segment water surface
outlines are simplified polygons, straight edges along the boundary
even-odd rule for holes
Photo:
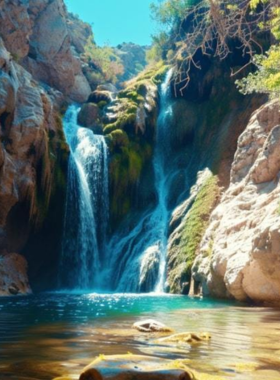
[[[197,299],[180,296],[137,295],[59,294],[34,295],[26,298],[8,298],[0,300],[0,379],[35,380],[46,380],[69,374],[76,380],[83,369],[96,355],[124,354],[128,353],[145,354],[174,359],[186,359],[190,367],[207,374],[218,375],[223,379],[254,380],[260,379],[273,380],[280,380],[280,310],[245,307],[227,302]],[[146,318],[153,318],[167,324],[177,332],[191,331],[196,332],[209,331],[212,335],[212,340],[195,346],[188,345],[170,346],[156,343],[153,335],[139,333],[130,327],[134,322]]]

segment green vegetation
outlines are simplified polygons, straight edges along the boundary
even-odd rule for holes
[[[44,133],[43,144],[43,152],[41,160],[39,161],[37,173],[37,180],[35,192],[35,196],[32,202],[31,211],[31,217],[36,227],[39,227],[45,220],[48,215],[50,207],[50,202],[52,202],[54,197],[59,197],[65,192],[66,186],[67,165],[69,152],[69,148],[66,142],[63,130],[61,115],[57,114],[55,116],[55,130],[51,130],[47,133]]]
[[[219,195],[218,178],[215,176],[211,176],[200,189],[196,197],[193,205],[191,209],[187,215],[181,241],[182,247],[182,252],[187,259],[186,266],[189,271],[193,263],[198,246],[205,231],[207,227],[210,214],[217,201]]]
[[[157,3],[151,3],[151,9],[154,19],[160,23],[165,25],[169,25],[171,27],[185,18],[187,13],[187,10],[200,2],[200,0],[168,0],[163,2]]]
[[[137,124],[137,110],[144,106],[144,102],[147,101],[147,96],[151,90],[155,92],[156,88],[155,86],[161,83],[169,67],[165,65],[162,61],[149,67],[132,80],[126,83],[126,88],[118,93],[118,96],[114,106],[117,112],[117,120],[104,126],[104,135],[110,134],[113,130],[125,129],[134,133],[137,132],[138,125]],[[151,110],[157,107],[151,96],[149,98]]]
[[[136,121],[137,107],[137,103],[132,99],[127,98],[129,97],[123,98],[122,99],[120,95],[119,96],[117,103],[117,120],[114,122],[109,124],[104,127],[104,133],[105,135],[110,133],[115,130],[124,128],[127,126],[133,125]]]
[[[124,73],[124,68],[121,59],[115,54],[113,49],[109,46],[105,47],[99,47],[94,43],[92,35],[90,36],[85,47],[84,57],[89,64],[92,63],[99,69],[100,73],[95,73],[97,81],[102,82],[101,78],[103,77],[106,82],[111,82],[115,84],[118,80],[118,77]]]
[[[133,202],[133,196],[139,179],[142,173],[143,168],[148,161],[151,160],[152,154],[152,148],[150,144],[142,142],[138,139],[135,141],[130,141],[124,131],[113,131],[111,135],[115,150],[110,163],[109,174],[110,172],[111,204],[111,212],[113,217],[113,221],[117,221],[126,215],[131,209]]]
[[[152,16],[157,22],[163,26],[162,30],[157,34],[153,36],[153,44],[150,50],[147,51],[146,58],[149,63],[157,62],[164,58],[167,62],[171,62],[174,57],[174,46],[172,49],[171,47],[173,40],[172,36],[173,32],[177,30],[182,21],[187,15],[189,9],[198,4],[201,0],[165,0],[167,1],[152,3],[150,7],[151,9]]]
[[[269,28],[274,38],[274,42],[267,53],[259,55],[254,55],[252,60],[257,70],[256,72],[250,72],[247,77],[235,82],[241,93],[246,94],[255,93],[264,93],[269,94],[270,98],[280,98],[280,47],[279,43],[280,39],[280,8],[278,4],[271,0],[261,1],[263,0],[250,0],[251,9],[255,12],[257,12],[257,7],[264,3],[271,2],[272,6],[269,22]],[[266,28],[266,24],[262,21],[259,25],[261,30]]]
[[[271,98],[279,97],[280,87],[279,61],[280,51],[279,43],[280,37],[280,9],[279,2],[275,0],[220,0],[216,1],[210,0],[167,0],[160,3],[155,3],[151,7],[154,18],[164,26],[164,30],[154,37],[154,45],[147,54],[148,60],[154,62],[162,57],[168,61],[176,63],[177,70],[176,85],[186,88],[190,80],[190,72],[201,68],[199,54],[197,61],[195,55],[199,52],[210,57],[216,57],[223,60],[232,54],[232,43],[234,42],[243,55],[243,62],[232,72],[239,73],[246,67],[245,73],[247,77],[237,81],[237,86],[244,95],[255,92],[269,94]],[[264,53],[269,46],[273,42],[269,52]],[[188,17],[188,23],[183,22]],[[248,76],[248,68],[250,72]]]
[[[240,80],[236,81],[236,83],[241,93],[246,94],[244,95],[256,92],[257,93],[264,93],[269,94],[270,98],[280,98],[280,46],[273,45],[270,49],[265,55],[258,55],[254,57],[253,61],[258,70],[254,73],[251,73],[246,77]]]
[[[213,175],[207,179],[198,192],[195,198],[194,202],[186,216],[184,222],[184,226],[182,231],[177,253],[175,260],[177,264],[175,266],[169,277],[171,289],[171,292],[175,293],[179,291],[178,286],[178,280],[183,280],[188,281],[191,274],[191,270],[196,254],[198,248],[202,238],[208,226],[210,215],[217,202],[220,192],[218,184],[218,177]]]
[[[162,61],[150,66],[135,78],[126,83],[126,87],[118,93],[117,99],[110,105],[115,116],[115,120],[107,125],[105,124],[103,130],[111,155],[109,170],[110,174],[110,196],[112,223],[114,225],[122,219],[130,210],[135,201],[136,190],[144,168],[151,161],[152,155],[152,148],[157,115],[157,105],[156,101],[157,93],[157,86],[163,79],[168,67]],[[143,119],[138,115],[143,114]]]

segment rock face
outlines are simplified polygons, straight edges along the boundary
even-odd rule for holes
[[[82,102],[86,100],[90,93],[90,87],[82,71],[81,63],[76,53],[75,47],[79,48],[77,45],[75,36],[73,32],[72,24],[67,19],[68,15],[63,0],[45,0],[24,2],[20,0],[9,2],[2,0],[0,3],[0,35],[3,39],[6,47],[16,61],[20,62],[33,76],[37,80],[41,81],[55,88],[71,99],[78,102]]]
[[[213,210],[219,202],[220,197],[225,188],[229,187],[230,179],[230,172],[237,146],[237,140],[246,127],[252,113],[264,101],[260,98],[244,97],[239,94],[234,83],[229,79],[229,75],[225,69],[220,67],[220,63],[213,63],[206,77],[215,78],[215,82],[207,98],[203,97],[204,101],[191,100],[187,97],[178,98],[171,104],[172,110],[172,119],[169,126],[170,130],[169,138],[173,156],[186,171],[182,173],[186,178],[185,182],[180,181],[180,176],[176,177],[170,193],[170,209],[173,210],[170,216],[167,253],[167,278],[166,289],[172,293],[189,294],[191,286],[191,268],[199,248],[201,240],[208,226],[210,216]]]
[[[91,92],[90,86],[83,72],[91,69],[79,57],[84,51],[88,38],[92,37],[91,27],[67,12],[63,0],[32,0],[28,1],[16,0],[12,1],[0,0],[0,258],[8,252],[22,253],[27,260],[32,283],[36,282],[35,278],[46,287],[55,285],[47,273],[51,273],[54,280],[58,256],[64,210],[65,188],[67,170],[68,148],[63,133],[60,114],[61,106],[68,101],[83,102],[87,100]],[[20,293],[29,292],[28,288],[18,286]],[[11,273],[11,282],[16,283]],[[15,265],[13,271],[19,266]]]
[[[119,79],[120,83],[126,81],[132,78],[137,75],[141,71],[142,71],[147,64],[146,58],[146,54],[147,48],[133,43],[124,43],[119,45],[115,48],[115,52],[121,59],[124,66],[124,73]]]
[[[8,296],[15,295],[30,294],[31,290],[29,284],[27,274],[27,263],[25,259],[21,256],[17,254],[7,254],[0,256],[0,296],[6,295]]]
[[[0,253],[5,252],[21,252],[25,245],[32,230],[43,221],[44,216],[47,211],[57,174],[57,169],[65,152],[67,158],[67,148],[65,144],[57,111],[54,105],[56,93],[50,90],[49,94],[35,82],[32,76],[21,66],[13,61],[0,38],[0,135],[1,139],[0,146]]]
[[[202,286],[203,294],[221,297],[230,296],[242,301],[249,299],[258,302],[280,302],[280,202],[280,107],[278,102],[274,101],[264,105],[254,113],[247,127],[238,140],[238,145],[231,171],[230,186],[222,197],[221,202],[211,215],[210,224],[203,238],[193,269],[193,277],[197,287]]]
[[[102,134],[103,131],[100,119],[101,117],[99,108],[96,104],[92,103],[87,103],[82,106],[82,107],[78,115],[78,123],[82,126],[89,128],[95,133],[98,134]]]

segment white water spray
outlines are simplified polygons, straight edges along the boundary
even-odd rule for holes
[[[62,245],[62,254],[60,264],[60,271],[59,278],[61,287],[73,289],[93,289],[99,286],[99,274],[101,266],[101,254],[105,242],[108,218],[109,212],[108,207],[108,174],[107,147],[103,136],[96,135],[89,129],[80,127],[77,123],[77,117],[79,110],[76,106],[71,106],[66,113],[64,120],[64,129],[67,141],[70,147],[70,154],[68,168],[68,176],[64,231]]]

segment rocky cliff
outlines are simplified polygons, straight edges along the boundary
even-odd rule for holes
[[[77,44],[73,30],[63,0],[39,0],[24,2],[26,1],[17,0],[12,2],[1,0],[0,5],[0,34],[8,51],[11,53],[12,58],[23,66],[32,74],[33,78],[55,88],[71,99],[78,102],[82,102],[86,100],[90,92],[90,87],[82,71],[81,62],[77,56],[76,51]]]
[[[12,59],[1,39],[0,42],[0,123],[1,127],[0,192],[0,250],[4,255],[8,252],[20,252],[24,247],[33,228],[41,224],[48,209],[50,200],[56,185],[59,168],[67,153],[58,113],[55,103],[55,97],[52,91],[48,93],[40,86],[26,70]]]
[[[0,0],[0,129],[1,133],[0,156],[0,241],[1,277],[0,290],[1,294],[25,293],[30,291],[24,259],[12,252],[22,253],[28,259],[31,278],[54,268],[57,261],[59,241],[62,225],[68,150],[63,133],[60,114],[61,106],[68,101],[84,102],[92,91],[83,71],[84,65],[79,58],[79,53],[92,31],[89,26],[69,15],[62,0],[23,1],[19,0],[11,1]],[[11,272],[11,282],[7,280],[7,272]],[[18,267],[19,275],[13,275]],[[52,215],[55,207],[57,216]]]
[[[119,45],[114,49],[117,56],[119,56],[121,60],[124,67],[124,71],[123,75],[119,77],[119,82],[124,82],[129,80],[136,76],[139,73],[144,70],[144,69],[147,64],[146,57],[146,53],[147,49],[145,46],[141,46],[133,43],[124,43]]]
[[[220,202],[211,215],[210,224],[203,238],[199,248],[199,253],[195,261],[192,271],[196,289],[200,284],[204,294],[221,297],[233,297],[240,301],[248,300],[280,303],[280,281],[279,277],[280,269],[280,211],[279,207],[280,193],[279,177],[280,173],[280,111],[279,100],[264,105],[253,114],[248,125],[239,138],[237,150],[231,167],[230,180],[230,185],[223,195]]]
[[[180,160],[185,162],[188,180],[182,193],[177,195],[175,185],[172,197],[175,207],[170,220],[168,246],[167,275],[168,287],[172,293],[182,292],[188,294],[190,285],[191,269],[194,260],[201,240],[208,225],[211,212],[219,202],[222,192],[229,186],[230,176],[230,171],[237,145],[237,139],[246,127],[252,112],[262,103],[261,99],[250,97],[246,98],[238,93],[225,68],[223,75],[214,65],[206,76],[216,79],[206,99],[203,94],[203,101],[198,102],[185,99],[176,100],[173,106],[173,114],[174,120],[172,126],[174,142],[174,152]]]

